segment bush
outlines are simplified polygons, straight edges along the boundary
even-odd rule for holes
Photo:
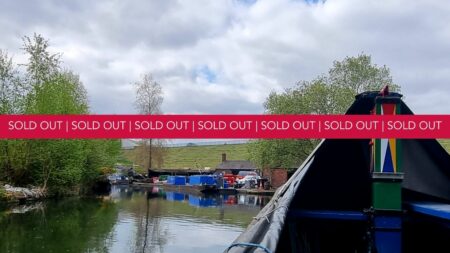
[[[5,200],[9,199],[8,198],[7,193],[3,186],[0,186],[0,201]]]
[[[99,174],[102,175],[109,175],[114,173],[117,171],[113,168],[107,167],[102,167],[101,169],[100,167]]]

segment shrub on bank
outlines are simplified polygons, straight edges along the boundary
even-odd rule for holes
[[[3,186],[0,186],[0,201],[6,200],[7,199],[7,195],[6,191]]]
[[[15,199],[13,195],[7,191],[4,183],[0,183],[0,202],[14,202]]]

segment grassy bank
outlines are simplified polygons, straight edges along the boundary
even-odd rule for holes
[[[167,155],[165,159],[163,168],[200,168],[209,167],[213,168],[221,162],[221,154],[226,152],[228,160],[247,160],[249,157],[248,144],[227,144],[225,145],[203,146],[173,147],[167,149]],[[121,163],[128,165],[132,164],[135,159],[135,150],[123,150],[120,162]],[[450,154],[450,139],[442,139],[438,141]]]
[[[448,153],[450,153],[450,139],[443,139],[439,140],[439,141],[443,147],[447,150]]]
[[[228,160],[247,160],[249,157],[248,148],[248,144],[224,144],[226,145],[202,146],[176,147],[168,148],[164,163],[163,168],[201,168],[208,167],[215,168],[221,161],[221,157],[222,153],[226,153]],[[136,160],[135,151],[133,150],[123,150],[122,160],[124,161],[128,160],[132,162]]]

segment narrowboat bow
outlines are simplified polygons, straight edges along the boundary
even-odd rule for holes
[[[278,253],[299,252],[415,252],[422,248],[428,252],[449,252],[450,226],[450,156],[436,140],[362,139],[324,139],[315,149],[285,185],[277,190],[271,201],[265,206],[249,226],[225,251],[231,253],[254,252]],[[381,92],[366,92],[358,95],[346,114],[414,114],[401,99],[401,94],[390,92],[386,89]]]

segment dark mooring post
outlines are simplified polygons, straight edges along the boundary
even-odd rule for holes
[[[402,252],[402,199],[401,186],[403,178],[401,146],[401,140],[397,139],[374,139],[372,149],[373,164],[372,175],[372,205],[374,210],[373,223],[374,232],[373,237],[375,245],[378,253]],[[399,97],[390,97],[387,91],[382,93],[376,98],[374,112],[377,115],[395,115],[401,113],[401,102]]]

